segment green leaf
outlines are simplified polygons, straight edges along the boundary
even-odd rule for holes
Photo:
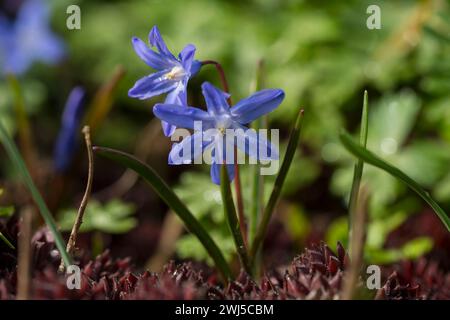
[[[391,264],[399,261],[403,259],[407,259],[412,260],[416,259],[424,255],[430,251],[433,246],[433,242],[430,238],[426,237],[419,237],[414,239],[413,239],[405,244],[400,248],[388,248],[388,249],[366,246],[365,251],[366,260],[370,263],[375,264]]]
[[[414,92],[410,90],[404,90],[397,94],[390,94],[386,95],[373,107],[369,122],[370,132],[368,136],[367,146],[376,153],[386,156],[392,156],[398,152],[413,128],[415,121],[420,110],[420,100]]]
[[[0,207],[0,217],[7,218],[11,217],[14,213],[14,209],[15,210],[13,206],[9,206],[7,207]]]
[[[6,207],[0,207],[0,217],[7,218],[11,217],[13,215],[14,211],[14,207],[12,206],[8,206]],[[4,190],[0,188],[0,197],[1,197],[4,191]]]
[[[211,258],[208,253],[195,235],[191,234],[186,234],[181,237],[176,243],[177,251],[177,255],[182,259],[193,259],[199,261],[205,261],[209,265],[213,266],[214,262]],[[210,235],[220,248],[226,260],[230,262],[236,251],[233,240],[228,231],[224,232],[221,230],[214,229],[209,231]]]
[[[404,258],[407,259],[416,259],[422,256],[428,252],[433,248],[433,241],[431,238],[427,237],[418,237],[408,242],[404,245],[402,246],[401,250]]]
[[[28,188],[47,226],[54,237],[56,245],[65,264],[67,266],[72,264],[72,260],[66,251],[66,245],[57,227],[52,215],[48,209],[46,204],[35,185],[17,148],[15,144],[6,131],[1,120],[0,121],[0,139],[5,148],[10,159],[16,166],[22,177],[23,181]]]
[[[175,192],[179,197],[187,206],[197,219],[210,218],[214,223],[223,224],[225,221],[223,213],[222,201],[220,187],[214,184],[211,184],[210,174],[202,171],[197,172],[187,171],[181,175],[179,183],[174,189]]]
[[[349,251],[352,252],[352,234],[354,229],[352,224],[355,219],[356,211],[358,200],[363,169],[364,163],[362,159],[357,159],[354,169],[353,179],[349,201],[349,241],[350,247]],[[368,94],[365,90],[364,94],[362,114],[361,119],[360,140],[359,142],[361,146],[365,148],[367,143],[368,131]]]
[[[348,248],[348,217],[344,216],[334,219],[328,227],[325,238],[326,242],[329,246],[335,246],[337,242],[340,242],[344,247]]]
[[[446,227],[449,232],[450,230],[450,219],[443,209],[432,199],[428,192],[427,192],[416,182],[400,170],[381,159],[371,152],[355,143],[352,139],[351,136],[346,133],[342,133],[340,136],[341,141],[346,149],[355,156],[362,159],[367,163],[384,170],[403,182],[420,196],[424,200],[428,203],[438,216]]]
[[[257,254],[265,236],[269,222],[280,196],[285,180],[293,159],[299,143],[303,113],[303,109],[298,114],[290,136],[287,149],[279,172],[277,176],[268,202],[264,210],[263,214],[250,250],[250,259],[252,264]]]
[[[112,149],[100,147],[94,147],[94,151],[98,154],[108,158],[134,171],[148,183],[159,196],[180,218],[184,223],[186,227],[191,233],[195,234],[213,259],[218,269],[226,282],[232,275],[222,253],[214,241],[203,227],[184,204],[171,189],[153,169],[131,155]]]
[[[250,250],[250,259],[252,265],[266,234],[270,219],[281,194],[286,177],[297,149],[300,138],[300,134],[303,115],[303,109],[298,114],[293,128],[292,129],[285,155],[273,187],[272,192],[270,195],[269,201],[264,209],[263,214]]]
[[[88,204],[79,232],[84,232],[99,231],[111,234],[122,234],[127,232],[134,228],[137,224],[137,220],[131,216],[135,213],[135,209],[134,205],[125,203],[117,199],[115,199],[103,205],[98,202],[99,201],[91,200]],[[61,228],[61,230],[67,231],[71,230],[77,215],[77,209],[68,209],[60,212],[58,221]]]

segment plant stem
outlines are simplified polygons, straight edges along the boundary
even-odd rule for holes
[[[56,223],[47,206],[34,183],[18,150],[15,144],[7,132],[1,120],[0,121],[0,139],[10,159],[16,166],[31,194],[46,224],[53,236],[57,247],[66,266],[72,264],[72,260],[65,250],[66,247],[63,239],[56,225]]]
[[[240,178],[240,172],[238,163],[237,158],[237,146],[234,149],[234,159],[235,175],[234,182],[236,194],[237,205],[239,217],[239,223],[241,232],[243,236],[245,242],[247,243],[247,232],[242,193],[241,183]],[[222,66],[219,62],[212,60],[205,60],[200,63],[203,65],[214,65],[219,74],[223,89],[225,92],[229,93],[229,87],[227,79],[224,71]],[[227,101],[230,107],[232,107],[232,102],[231,97],[227,97]]]
[[[262,218],[257,230],[254,241],[253,241],[250,253],[250,259],[252,266],[264,239],[267,229],[270,220],[281,193],[282,188],[299,142],[301,125],[304,111],[302,109],[298,115],[294,126],[291,133],[285,156],[281,167],[274,184],[273,189],[268,202],[264,210]]]
[[[21,212],[21,222],[20,233],[18,241],[19,242],[18,247],[19,247],[18,254],[18,263],[17,272],[18,276],[17,283],[17,300],[28,300],[30,295],[31,281],[31,266],[32,250],[31,246],[32,230],[32,223],[34,212],[32,205],[24,208]]]
[[[348,221],[349,229],[349,253],[350,255],[353,249],[352,246],[353,241],[352,240],[353,228],[352,224],[355,217],[356,211],[358,204],[358,198],[360,187],[363,170],[364,162],[362,159],[358,159],[355,165],[353,179],[349,201],[349,223]],[[360,141],[360,145],[365,148],[367,143],[368,129],[368,95],[367,90],[364,93],[363,108],[361,122]]]
[[[366,206],[367,200],[367,194],[364,188],[361,188],[359,199],[357,203],[357,208],[355,208],[354,223],[354,232],[352,236],[352,243],[349,244],[352,249],[350,257],[350,265],[345,277],[344,278],[344,283],[342,299],[345,300],[350,300],[354,298],[360,272],[363,262],[363,256],[367,230],[367,210]]]
[[[251,172],[252,192],[252,197],[250,213],[250,218],[248,238],[250,243],[254,240],[255,235],[262,211],[264,198],[263,200],[264,194],[263,190],[264,184],[264,177],[260,173],[260,164],[255,164],[252,168]],[[261,90],[263,86],[263,71],[264,63],[262,59],[258,62],[255,80],[253,87],[251,91],[254,92]],[[252,123],[252,128],[257,131],[262,128],[264,128],[264,124],[263,117],[265,118],[268,116],[264,116],[259,118]]]
[[[251,268],[249,262],[246,246],[240,230],[234,203],[230,187],[230,183],[227,170],[226,164],[221,165],[221,188],[222,200],[224,208],[224,213],[227,219],[228,225],[230,229],[242,266],[248,274],[251,274]]]
[[[84,135],[85,142],[88,156],[88,178],[85,191],[71,232],[67,245],[66,250],[69,255],[72,255],[76,245],[76,242],[79,230],[83,221],[83,217],[91,194],[93,180],[94,170],[94,164],[92,146],[90,134],[90,130],[89,126],[85,126],[82,131]],[[64,264],[62,260],[59,269],[62,272],[64,269]]]

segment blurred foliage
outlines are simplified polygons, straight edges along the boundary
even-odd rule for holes
[[[102,204],[97,201],[93,200],[90,201],[83,217],[83,222],[80,229],[80,232],[86,232],[99,231],[110,234],[116,234],[127,233],[137,225],[137,220],[132,216],[135,211],[134,205],[123,202],[117,199],[114,199],[105,204]],[[71,231],[77,214],[77,209],[68,209],[60,212],[57,220],[61,230],[66,231]]]
[[[14,213],[15,210],[13,206],[0,206],[0,218],[7,218],[11,217]],[[2,196],[4,191],[1,187],[0,190],[0,199]]]
[[[404,212],[400,211],[392,214],[384,219],[379,219],[371,222],[368,229],[366,242],[364,250],[364,254],[365,262],[369,264],[390,264],[403,259],[416,259],[422,256],[431,250],[433,246],[433,241],[428,237],[417,237],[408,241],[399,248],[384,248],[385,240],[389,234],[397,228],[406,220],[409,215]],[[338,240],[345,246],[347,246],[348,240],[348,221],[347,217],[342,217],[334,220],[330,226],[326,235],[326,242],[330,245],[337,243]]]

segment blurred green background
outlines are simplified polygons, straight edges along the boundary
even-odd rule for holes
[[[346,242],[346,205],[351,183],[354,160],[338,143],[338,133],[342,128],[358,133],[364,89],[369,91],[370,117],[368,148],[406,172],[427,188],[446,209],[450,210],[450,46],[450,6],[448,1],[305,1],[285,0],[217,1],[205,0],[183,1],[52,0],[52,21],[54,30],[62,36],[68,45],[68,56],[62,65],[52,67],[36,64],[21,80],[34,130],[42,133],[37,137],[43,158],[51,158],[52,145],[59,129],[60,117],[67,94],[74,85],[83,85],[91,99],[100,85],[111,77],[117,65],[122,65],[127,72],[116,93],[112,110],[99,129],[94,143],[133,152],[143,129],[152,118],[151,107],[164,97],[143,101],[129,98],[127,92],[137,79],[152,72],[136,55],[131,45],[132,35],[146,40],[152,26],[157,24],[170,50],[177,54],[188,42],[196,45],[198,60],[212,59],[223,63],[235,102],[251,93],[259,59],[264,59],[264,87],[281,88],[287,93],[284,103],[269,116],[270,127],[282,129],[282,137],[286,137],[295,115],[302,106],[306,112],[301,152],[293,166],[277,218],[294,245],[290,250],[297,252],[308,239],[324,238],[332,243],[338,240]],[[367,258],[372,261],[387,262],[404,257],[415,257],[431,249],[433,242],[429,235],[418,232],[417,236],[392,248],[385,246],[388,234],[404,223],[410,215],[426,211],[424,204],[396,180],[376,169],[365,167],[364,182],[369,189],[371,225],[368,242]],[[208,182],[208,172],[187,167],[166,168],[168,140],[159,134],[150,144],[148,161],[159,168],[181,196],[209,228],[226,252],[232,252],[232,244],[221,213],[219,190]],[[199,84],[206,80],[219,84],[217,75],[212,67],[205,67],[189,84],[189,102],[194,105],[203,105]],[[125,200],[136,202],[141,216],[152,214],[162,219],[165,210],[154,197],[138,196]],[[179,257],[207,258],[192,236],[184,235],[178,243]],[[0,113],[13,129],[14,123],[10,108],[12,97],[3,81],[0,87]],[[66,30],[66,6],[77,3],[81,8],[81,30]],[[374,4],[381,8],[381,30],[370,30],[366,27],[367,7]],[[101,166],[97,172],[100,186],[112,183],[120,176],[120,169],[112,174]],[[76,202],[68,195],[61,207],[73,206]],[[10,169],[2,160],[4,174]],[[248,186],[244,170],[244,188]],[[201,193],[204,189],[212,190],[207,194]],[[157,213],[147,211],[152,207]]]

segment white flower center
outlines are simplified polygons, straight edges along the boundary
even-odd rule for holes
[[[216,127],[222,135],[224,135],[226,129],[230,128],[232,121],[231,117],[227,114],[223,114],[218,117],[216,121]]]
[[[175,66],[169,72],[165,74],[166,79],[173,80],[180,80],[187,74],[182,66]]]

